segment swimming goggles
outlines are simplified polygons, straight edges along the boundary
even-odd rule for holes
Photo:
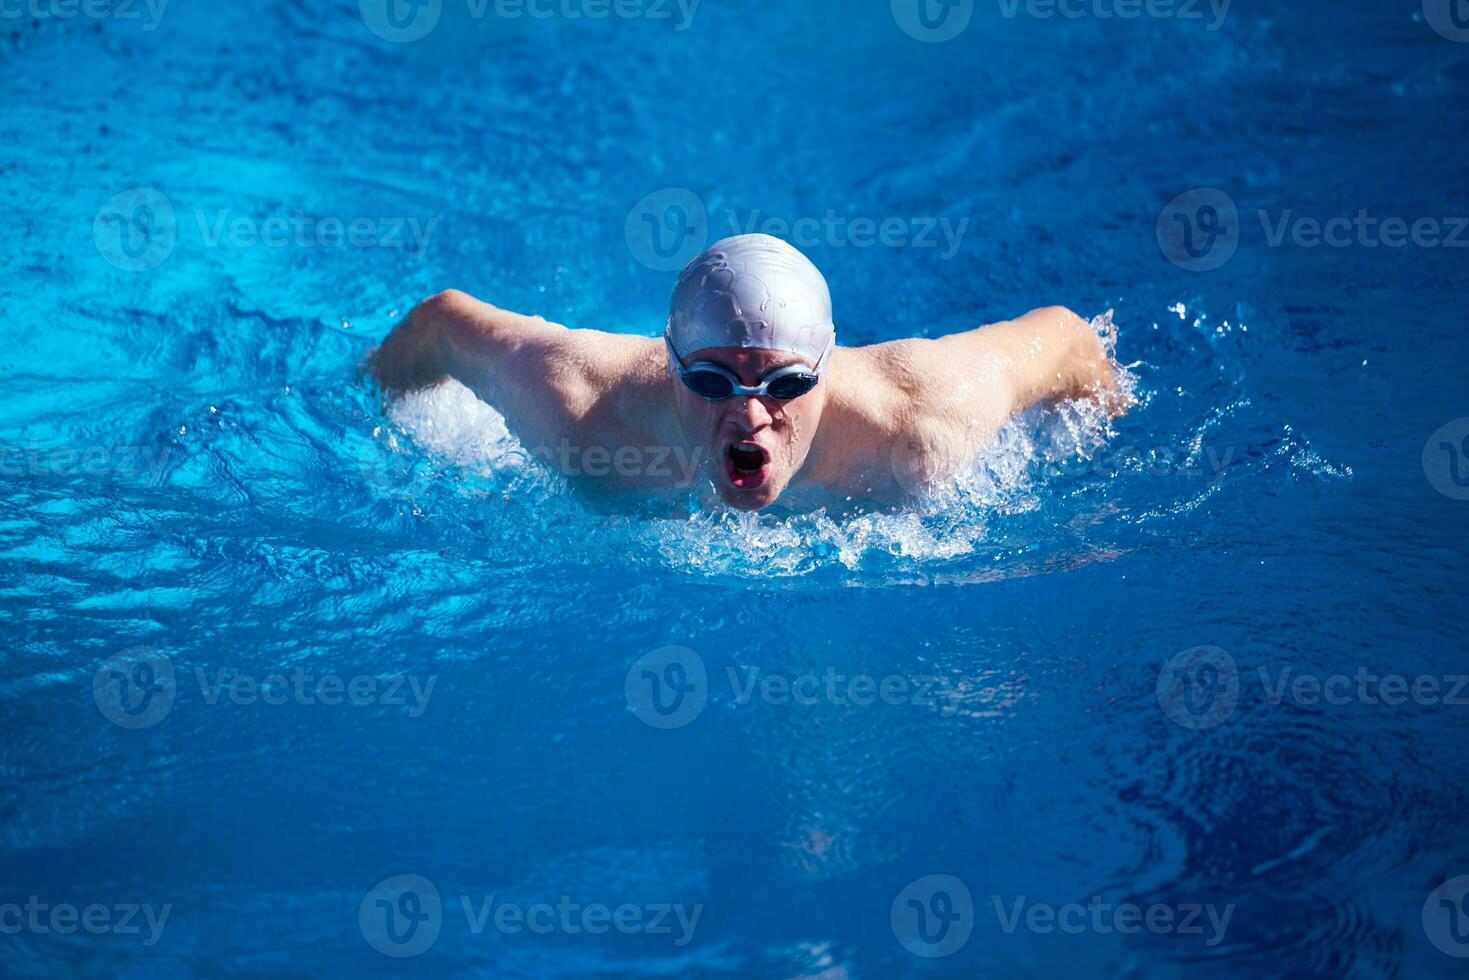
[[[834,347],[834,334],[814,369],[798,363],[775,369],[760,379],[760,383],[753,387],[743,385],[736,374],[716,363],[700,361],[685,368],[669,336],[665,333],[664,338],[669,350],[671,361],[684,385],[701,398],[712,401],[722,401],[734,396],[749,397],[767,396],[779,400],[786,401],[801,397],[814,389],[820,380],[820,374]]]

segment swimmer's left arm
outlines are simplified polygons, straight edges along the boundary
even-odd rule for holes
[[[1001,387],[1010,416],[1041,402],[1093,397],[1113,415],[1123,414],[1130,404],[1119,383],[1118,372],[1102,340],[1088,322],[1064,307],[1045,307],[1015,319],[946,338],[966,347],[966,352],[995,373],[993,381]]]

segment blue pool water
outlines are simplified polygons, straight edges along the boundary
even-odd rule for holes
[[[209,4],[178,0],[164,8],[6,4],[0,23],[0,228],[0,637],[0,936],[5,976],[1406,977],[1463,976],[1469,936],[1464,597],[1469,506],[1464,293],[1469,267],[1452,219],[1469,214],[1469,32],[1436,0],[1233,5],[1225,15],[1116,17],[1113,4],[962,4],[948,11],[880,0],[649,6],[539,5],[549,18],[451,0],[390,22],[372,2]],[[356,372],[365,353],[417,299],[448,286],[572,325],[654,334],[683,248],[776,220],[828,273],[845,344],[958,330],[1059,302],[1112,325],[1139,403],[1108,428],[1074,405],[1021,419],[962,484],[894,512],[722,513],[613,512],[570,499],[461,388],[385,409]],[[1392,218],[1416,237],[1383,245]]]

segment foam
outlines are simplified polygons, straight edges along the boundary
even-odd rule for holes
[[[901,507],[878,510],[845,501],[804,514],[743,513],[727,509],[702,487],[689,492],[682,514],[638,513],[609,530],[601,514],[572,495],[566,481],[533,458],[508,431],[501,416],[459,383],[450,382],[436,389],[410,394],[391,407],[391,426],[377,433],[377,440],[400,454],[429,453],[464,477],[465,495],[514,494],[521,498],[517,514],[536,513],[542,521],[585,525],[577,543],[562,546],[584,548],[587,555],[614,551],[633,561],[646,560],[699,573],[741,575],[802,575],[828,565],[854,570],[872,562],[895,559],[908,564],[945,561],[971,555],[987,546],[993,520],[1038,508],[1045,461],[1090,454],[1106,443],[1110,423],[1098,406],[1080,401],[1013,420],[972,468],[950,484],[932,490]],[[1093,322],[1103,337],[1116,338],[1109,314]]]
[[[901,506],[879,509],[851,500],[804,513],[780,513],[780,506],[755,514],[726,509],[706,487],[691,488],[677,513],[635,506],[615,520],[572,494],[566,481],[533,458],[508,431],[501,416],[461,385],[452,383],[408,396],[391,408],[391,426],[377,435],[400,453],[429,453],[448,467],[438,477],[460,476],[458,506],[489,521],[532,522],[528,536],[567,560],[651,563],[704,575],[802,576],[827,568],[859,572],[882,565],[884,575],[937,580],[945,563],[965,558],[972,577],[975,557],[994,561],[997,575],[1028,574],[1031,564],[1067,542],[1077,551],[1064,559],[1072,563],[1126,550],[1114,542],[1078,546],[1092,526],[1109,520],[1133,526],[1190,514],[1219,491],[1232,470],[1210,466],[1208,440],[1226,438],[1214,430],[1251,410],[1248,398],[1237,393],[1229,403],[1215,406],[1185,431],[1155,438],[1178,447],[1177,456],[1159,467],[1152,452],[1117,438],[1115,423],[1097,403],[1084,399],[1028,412],[1007,424],[987,451],[963,475]],[[1274,447],[1270,454],[1242,453],[1228,462],[1257,474],[1283,462],[1292,479],[1351,477],[1318,456],[1289,426],[1275,425],[1259,438]],[[1172,392],[1143,390],[1133,370],[1119,369],[1124,390],[1137,400],[1132,428],[1156,426],[1149,403]],[[1117,334],[1109,312],[1091,321],[1111,353]]]

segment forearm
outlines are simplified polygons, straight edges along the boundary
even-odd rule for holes
[[[442,347],[443,293],[417,304],[406,317],[396,324],[382,343],[369,354],[367,365],[371,373],[382,389],[392,395],[399,395],[415,390],[431,387],[445,380],[450,375]]]
[[[1088,322],[1065,308],[1051,307],[1035,311],[1005,326],[1013,328],[1009,337],[1018,411],[1040,402],[1051,402],[1094,397],[1114,414],[1121,414],[1128,407],[1119,386],[1117,371],[1103,340]]]

